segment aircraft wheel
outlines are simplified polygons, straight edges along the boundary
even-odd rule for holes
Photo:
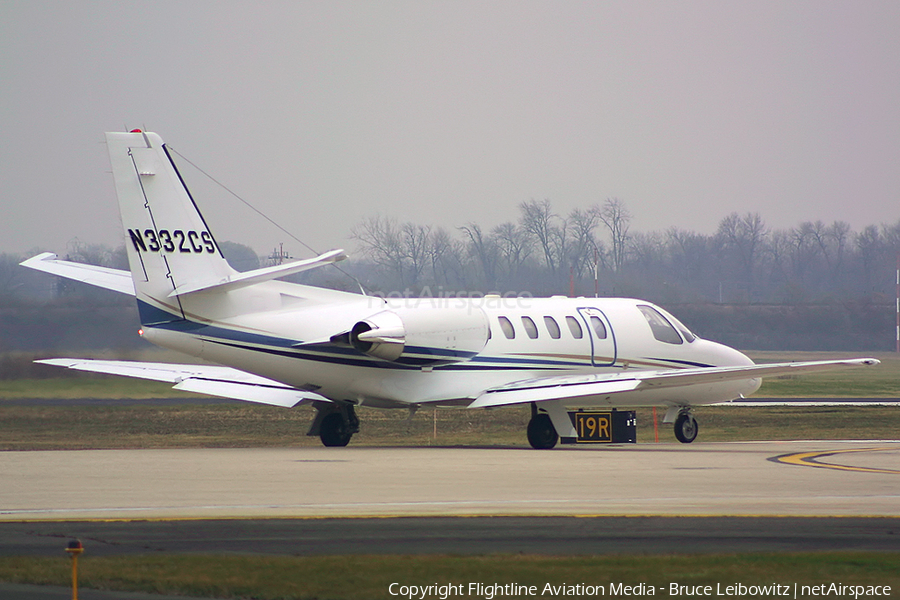
[[[533,416],[528,425],[527,430],[527,437],[531,446],[536,449],[552,449],[557,443],[559,438],[557,433],[548,414],[544,413],[538,413]]]
[[[676,438],[683,443],[692,443],[696,438],[699,431],[699,426],[696,420],[690,413],[685,412],[678,415],[674,425],[674,430]]]
[[[335,412],[326,416],[322,421],[320,428],[320,438],[324,446],[329,447],[340,447],[347,446],[352,436],[352,433],[349,426],[340,412]]]

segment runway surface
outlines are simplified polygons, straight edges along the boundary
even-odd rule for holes
[[[0,521],[38,520],[309,517],[611,515],[748,516],[900,516],[900,441],[812,442],[653,444],[594,447],[561,447],[553,450],[461,448],[353,448],[118,450],[0,453]]]

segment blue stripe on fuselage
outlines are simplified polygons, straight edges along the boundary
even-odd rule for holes
[[[405,356],[394,362],[382,360],[363,353],[352,347],[327,343],[304,345],[302,341],[232,329],[190,321],[138,299],[139,314],[144,327],[181,332],[199,336],[210,342],[238,349],[249,350],[303,360],[385,369],[411,370],[433,365],[436,370],[559,370],[590,367],[589,357],[582,361],[576,360],[544,359],[507,356],[483,356],[473,353],[454,350],[423,347],[408,347],[406,352],[419,356]],[[711,366],[706,364],[668,359],[653,358],[649,360],[698,367]],[[450,360],[471,359],[467,362],[452,362],[448,364],[434,364]]]

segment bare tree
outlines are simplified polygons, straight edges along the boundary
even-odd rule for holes
[[[662,234],[655,232],[646,233],[642,232],[631,235],[629,240],[630,252],[633,256],[635,262],[646,270],[654,267],[658,268],[663,265],[666,252],[666,246]]]
[[[430,282],[447,288],[464,287],[471,278],[468,274],[464,259],[465,253],[465,244],[459,240],[455,240],[447,230],[442,227],[439,227],[430,231],[427,242],[426,253],[430,268]]]
[[[19,265],[23,257],[12,254],[4,253],[0,255],[0,296],[12,293],[23,285],[24,276],[28,271]]]
[[[552,211],[550,200],[546,199],[540,202],[533,200],[520,204],[520,226],[535,239],[542,250],[545,263],[551,273],[556,275],[559,265],[556,252],[558,246],[557,239],[559,234],[558,229],[554,222],[557,218]]]
[[[67,243],[67,259],[76,262],[102,266],[110,266],[113,252],[109,247],[101,244],[88,244],[81,242],[76,238]]]
[[[522,227],[510,222],[505,222],[492,229],[491,234],[495,241],[506,272],[507,277],[514,278],[518,276],[520,269],[531,254],[534,246],[533,241]]]
[[[429,240],[431,228],[406,221],[401,227],[401,239],[403,256],[409,275],[409,281],[411,285],[416,286],[420,284],[422,274],[427,265]]]
[[[797,282],[802,282],[814,271],[816,259],[819,251],[816,246],[814,236],[812,232],[813,224],[807,221],[789,229],[787,233],[787,238],[789,245],[789,255],[793,280]]]
[[[595,236],[595,230],[600,223],[600,207],[595,205],[584,210],[576,208],[570,214],[568,218],[570,234],[572,241],[570,245],[570,262],[577,277],[582,277],[589,266],[593,266],[596,252],[599,261],[602,247]]]
[[[725,250],[731,251],[736,258],[740,269],[748,286],[752,290],[754,286],[754,276],[761,249],[768,232],[763,220],[758,212],[748,213],[741,217],[736,213],[731,213],[720,222],[718,233],[723,242]]]
[[[832,284],[838,283],[851,228],[847,222],[837,221],[826,227],[822,221],[818,220],[810,225],[808,229],[823,257]]]
[[[497,248],[495,243],[490,235],[486,236],[482,233],[480,226],[474,223],[470,223],[460,228],[469,238],[469,243],[471,253],[475,255],[481,268],[485,278],[485,283],[488,288],[495,288],[497,281]]]
[[[856,235],[855,241],[859,254],[859,258],[863,268],[864,284],[867,288],[871,287],[875,278],[875,271],[886,246],[877,225],[869,225],[861,232]]]
[[[617,198],[610,198],[605,201],[599,213],[599,218],[609,230],[611,242],[612,265],[615,272],[620,272],[625,261],[628,232],[632,216],[625,207],[624,203]]]
[[[403,270],[404,254],[400,228],[395,220],[378,215],[363,219],[360,223],[352,228],[350,237],[358,241],[362,246],[362,251],[365,256],[395,276],[401,285],[404,285]]]

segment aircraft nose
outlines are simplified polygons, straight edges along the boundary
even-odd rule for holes
[[[715,342],[708,342],[711,356],[710,364],[723,367],[730,366],[738,367],[743,366],[750,366],[755,364],[750,358],[741,352],[726,345]],[[745,397],[755,393],[761,385],[762,380],[758,378],[753,378],[746,381],[742,388],[735,389],[735,396]]]
[[[752,359],[741,352],[735,349],[720,343],[706,340],[702,340],[709,345],[709,352],[713,357],[712,363],[716,366],[749,366],[755,364]]]

